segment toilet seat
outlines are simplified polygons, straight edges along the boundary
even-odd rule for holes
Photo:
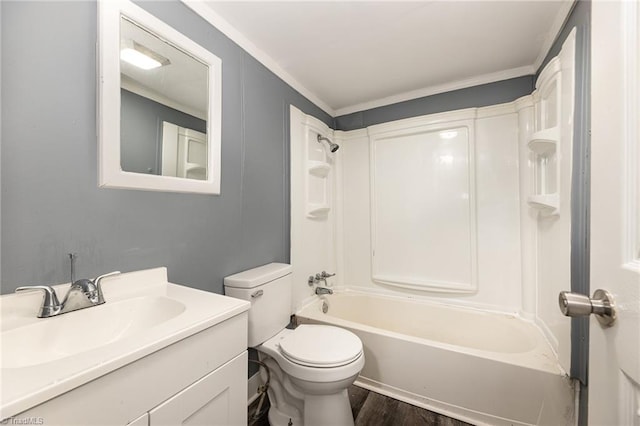
[[[325,368],[340,367],[351,363],[362,355],[362,342],[355,334],[345,329],[323,325],[300,325],[291,333],[279,341],[279,347],[281,354],[291,362],[308,367]]]
[[[280,345],[281,342],[294,334],[306,329],[309,325],[301,325],[294,329],[284,329],[260,345],[255,348],[258,352],[268,356],[274,358],[279,366],[285,373],[294,378],[317,383],[327,383],[340,381],[358,374],[363,369],[365,356],[362,350],[355,357],[352,362],[339,366],[308,366],[292,360],[286,356]],[[337,327],[331,326],[325,326],[334,329],[338,329]]]

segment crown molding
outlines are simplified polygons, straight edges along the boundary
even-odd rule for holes
[[[553,44],[559,35],[573,8],[576,0],[564,0],[560,9],[556,16],[554,21],[546,36],[539,53],[533,64],[534,74],[538,70],[549,53]]]
[[[335,110],[336,116],[340,116],[401,102],[420,98],[437,94],[476,86],[528,75],[532,75],[536,72],[533,66],[526,66],[482,75],[471,78],[443,84],[439,85],[431,86],[383,98],[376,100],[342,108]]]
[[[333,108],[332,108],[299,82],[292,76],[278,65],[273,59],[254,44],[239,31],[211,8],[204,1],[198,0],[181,0],[184,4],[237,44],[250,55],[261,63],[282,80],[332,117],[336,116]]]
[[[188,7],[233,41],[282,80],[332,117],[336,117],[433,95],[528,75],[534,75],[544,60],[562,28],[574,5],[575,0],[565,0],[546,36],[537,58],[531,65],[490,73],[475,77],[442,84],[430,86],[374,100],[334,109],[287,72],[272,58],[260,49],[225,19],[217,13],[202,0],[180,0]]]

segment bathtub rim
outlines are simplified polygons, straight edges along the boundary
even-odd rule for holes
[[[435,292],[429,293],[413,289],[405,289],[393,288],[380,283],[375,289],[368,286],[335,284],[328,284],[337,293],[352,292],[363,294],[377,295],[383,297],[396,298],[429,303],[451,307],[472,310],[477,310],[490,313],[510,315],[532,323],[541,331],[545,340],[550,347],[555,357],[559,359],[558,352],[560,344],[553,332],[545,322],[534,313],[523,310],[521,306],[517,307],[505,308],[504,306],[467,300],[457,297],[459,294],[443,292]],[[307,305],[313,302],[318,297],[314,294],[311,294],[301,302],[295,311],[301,310]],[[409,291],[409,293],[402,294],[398,291]]]
[[[487,314],[522,321],[535,330],[535,347],[529,351],[512,353],[498,352],[457,345],[387,330],[328,315],[334,321],[326,321],[320,313],[321,309],[310,311],[316,305],[320,306],[321,300],[330,300],[332,295],[313,296],[305,300],[303,306],[295,311],[296,324],[300,323],[300,318],[307,319],[340,327],[356,329],[364,332],[382,334],[389,337],[400,339],[417,344],[425,344],[445,350],[467,354],[513,365],[524,368],[537,370],[552,374],[567,376],[567,372],[563,370],[559,363],[557,354],[548,340],[544,331],[539,326],[535,320],[531,320],[516,313],[507,313],[503,311],[487,310],[476,307],[466,307],[429,300],[397,295],[391,295],[359,291],[351,288],[344,288],[334,287],[334,295],[353,296],[363,296],[387,299],[393,299],[412,304],[425,305],[476,313]],[[310,315],[305,315],[308,311]]]

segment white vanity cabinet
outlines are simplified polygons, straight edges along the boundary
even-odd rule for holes
[[[246,350],[242,355],[238,356],[213,372],[204,377],[149,412],[149,425],[155,426],[162,425],[171,426],[187,424],[192,425],[238,425],[245,424],[247,419],[246,400],[247,388],[239,385],[242,381],[246,383],[248,358]]]
[[[126,426],[155,426],[164,425],[168,426],[183,425],[241,425],[246,423],[246,388],[244,394],[242,387],[237,385],[247,377],[247,356],[245,352],[180,392],[155,408],[131,422]]]
[[[190,336],[28,410],[12,417],[18,419],[34,418],[41,419],[45,425],[131,425],[135,426],[168,425],[245,425],[247,420],[247,312],[243,312]]]

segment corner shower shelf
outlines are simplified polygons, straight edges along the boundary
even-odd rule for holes
[[[307,219],[324,220],[328,218],[332,205],[332,184],[331,173],[333,165],[331,157],[329,157],[324,145],[318,142],[319,132],[312,130],[308,132],[307,137],[304,157],[305,157],[304,167],[305,171],[305,212]]]
[[[319,161],[307,161],[309,173],[315,176],[323,178],[327,177],[331,168],[331,167],[328,163]]]
[[[326,205],[319,205],[309,204],[308,207],[307,213],[307,217],[312,218],[325,218],[328,214],[330,210],[330,207]]]
[[[529,196],[527,201],[530,207],[536,208],[549,214],[557,214],[559,206],[559,193],[554,193],[552,194],[542,194]]]
[[[539,156],[546,156],[555,155],[559,138],[559,127],[554,127],[540,131],[533,134],[531,139],[528,144],[529,149]]]
[[[557,126],[535,132],[528,144],[528,148],[536,155],[535,164],[536,186],[539,192],[528,197],[528,203],[530,207],[537,209],[545,215],[555,215],[559,214],[559,195],[558,191],[559,185],[559,170],[558,145],[560,137],[560,128]]]

